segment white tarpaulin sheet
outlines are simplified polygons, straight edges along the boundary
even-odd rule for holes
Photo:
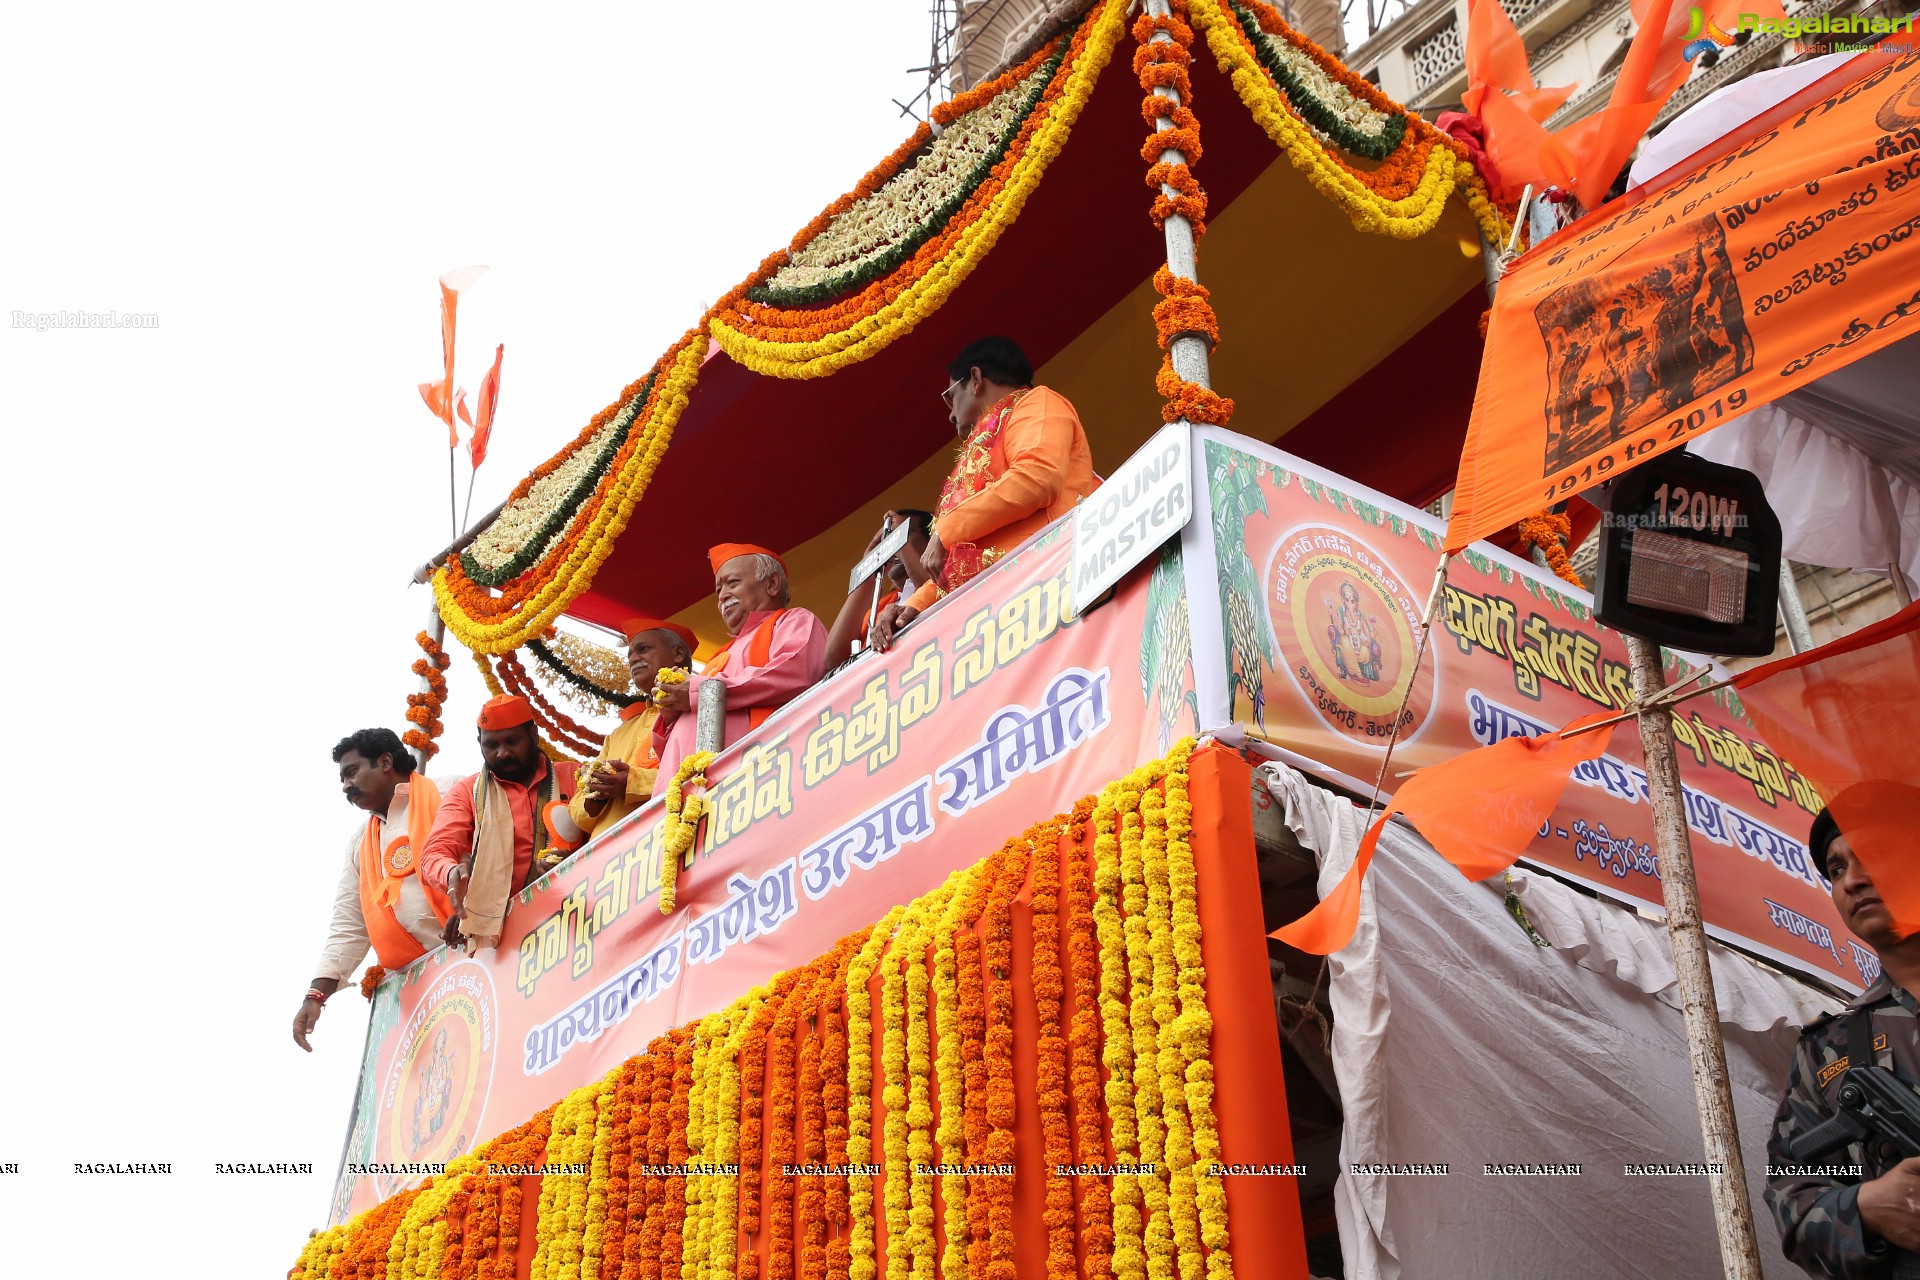
[[[1721,1274],[1705,1177],[1629,1175],[1626,1166],[1699,1164],[1703,1157],[1682,1023],[1663,926],[1522,869],[1513,878],[1535,927],[1553,946],[1537,947],[1503,907],[1503,883],[1469,883],[1404,825],[1387,829],[1368,879],[1355,941],[1330,960],[1334,1064],[1344,1115],[1341,1174],[1334,1195],[1347,1280],[1460,1280],[1464,1277],[1677,1277]],[[1838,1005],[1814,988],[1712,945],[1730,1073],[1767,1276],[1789,1280],[1802,1274],[1782,1257],[1763,1204],[1765,1142],[1801,1023]],[[1351,862],[1364,828],[1359,809],[1282,764],[1260,770],[1298,838],[1321,855],[1320,892],[1329,891]],[[1488,1175],[1486,1164],[1579,1165],[1578,1176]],[[1448,1167],[1444,1176],[1353,1171],[1354,1164]]]

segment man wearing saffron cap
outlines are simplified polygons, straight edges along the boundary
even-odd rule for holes
[[[763,547],[728,542],[710,549],[718,608],[733,639],[706,664],[704,674],[690,676],[685,683],[663,685],[656,694],[662,714],[654,735],[660,746],[659,779],[672,780],[682,760],[695,751],[697,716],[701,688],[716,681],[726,687],[725,743],[736,742],[824,675],[827,631],[818,618],[808,610],[790,607],[790,589],[784,561]]]
[[[575,791],[577,767],[571,762],[550,763],[541,751],[532,706],[524,696],[499,696],[483,705],[478,722],[478,742],[483,760],[483,771],[457,783],[447,792],[421,855],[421,874],[428,884],[446,887],[453,913],[442,936],[450,946],[492,947],[498,944],[507,903],[514,893],[561,861],[575,844],[555,832],[553,809],[563,814]]]
[[[295,1042],[311,1053],[307,1037],[316,1026],[326,999],[350,977],[371,948],[380,966],[392,970],[407,965],[441,943],[440,932],[452,909],[443,891],[418,877],[416,854],[440,809],[440,789],[420,771],[398,735],[384,727],[358,730],[335,745],[332,752],[345,800],[369,816],[355,827],[336,892],[328,938],[292,1028]]]
[[[876,647],[890,649],[896,634],[942,595],[956,589],[1098,488],[1084,431],[1072,403],[1048,388],[1032,386],[1032,364],[1018,346],[1005,337],[986,337],[969,344],[946,368],[950,383],[941,397],[962,444],[937,506],[933,534],[921,559],[931,579],[881,613],[873,631]]]
[[[636,701],[620,711],[621,723],[607,737],[596,760],[589,766],[588,781],[576,792],[567,809],[588,841],[649,801],[655,791],[659,757],[653,733],[660,711],[651,702],[657,674],[665,668],[690,669],[697,638],[689,628],[650,616],[628,619],[621,627],[627,641],[629,670]]]

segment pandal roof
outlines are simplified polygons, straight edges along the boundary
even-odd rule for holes
[[[716,541],[746,539],[785,550],[799,602],[833,616],[848,569],[890,506],[931,507],[950,461],[951,428],[936,402],[946,361],[975,336],[1004,332],[1028,350],[1042,381],[1076,403],[1101,469],[1114,467],[1161,425],[1151,273],[1164,261],[1164,240],[1147,215],[1145,137],[1125,0],[1099,0],[1069,29],[993,79],[936,110],[938,133],[924,125],[714,306],[649,369],[515,489],[499,516],[434,578],[448,628],[475,652],[503,654],[539,636],[561,612],[610,627],[632,612],[674,615],[717,641],[704,548]],[[1459,146],[1297,34],[1259,0],[1191,0],[1175,6],[1194,27],[1191,106],[1204,126],[1204,156],[1190,156],[1211,207],[1197,261],[1224,335],[1211,363],[1214,389],[1238,402],[1233,426],[1415,503],[1445,489],[1465,431],[1480,353],[1480,234],[1502,236],[1507,226]],[[633,526],[671,534],[623,538]]]

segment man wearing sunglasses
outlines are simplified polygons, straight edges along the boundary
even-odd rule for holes
[[[882,611],[873,629],[875,646],[889,649],[900,631],[937,599],[960,586],[1094,491],[1097,485],[1085,432],[1071,403],[1049,388],[1032,386],[1033,365],[1017,345],[1005,337],[985,337],[970,344],[947,365],[948,385],[941,398],[962,445],[937,505],[933,535],[920,559],[930,577],[908,597]]]

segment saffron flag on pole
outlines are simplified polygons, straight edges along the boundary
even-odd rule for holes
[[[1920,220],[1914,213],[1920,173],[1920,52],[1861,54],[1681,166],[1529,250],[1503,278],[1497,292],[1445,545],[1454,551],[1848,364],[1920,330]]]
[[[484,462],[490,438],[490,432],[498,401],[500,376],[504,345],[498,344],[493,364],[481,382],[477,397],[476,416],[469,416],[463,391],[457,398],[458,417],[470,427],[468,443],[471,467],[476,470]]]
[[[1469,0],[1464,56],[1469,85],[1461,97],[1465,112],[1481,120],[1486,127],[1487,153],[1502,190],[1495,194],[1516,200],[1527,183],[1544,186],[1543,174],[1569,167],[1564,148],[1541,123],[1571,95],[1573,85],[1538,89],[1531,74],[1526,50],[1514,23],[1498,0]],[[1543,153],[1562,152],[1562,159],[1547,160]]]
[[[488,269],[481,264],[447,272],[440,277],[441,299],[441,331],[443,351],[443,376],[440,381],[419,383],[419,391],[428,408],[447,425],[449,433],[449,449],[458,445],[458,439],[455,416],[454,372],[457,304],[459,293],[470,286]]]
[[[1920,765],[1920,605],[1911,605],[1891,617],[1827,645],[1746,671],[1735,682],[1745,713],[1779,755],[1786,758],[1820,790],[1830,812],[1876,886],[1903,935],[1920,932]]]
[[[1563,731],[1532,737],[1511,737],[1416,772],[1408,778],[1364,837],[1353,864],[1335,888],[1303,917],[1269,935],[1310,954],[1332,954],[1349,944],[1358,924],[1361,887],[1385,824],[1396,814],[1404,815],[1433,847],[1470,880],[1481,880],[1512,865],[1556,807],[1575,767],[1603,755],[1612,738],[1613,725],[1565,737],[1569,732],[1611,717],[1604,711],[1573,720]]]

